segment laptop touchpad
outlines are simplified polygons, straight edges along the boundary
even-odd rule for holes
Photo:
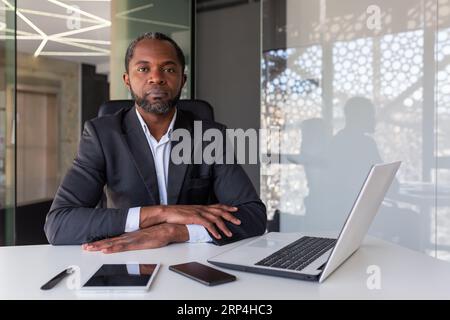
[[[249,244],[250,247],[269,248],[284,246],[282,245],[287,243],[282,241],[278,241],[267,239],[261,239]]]

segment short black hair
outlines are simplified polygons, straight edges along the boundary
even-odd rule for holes
[[[167,41],[172,44],[175,49],[177,57],[182,66],[183,73],[185,69],[185,57],[183,52],[176,42],[171,38],[163,33],[157,32],[147,32],[142,34],[132,41],[129,45],[126,52],[125,59],[125,69],[127,74],[129,71],[129,61],[133,58],[134,52],[136,46],[141,40],[148,39],[154,39],[163,41]]]

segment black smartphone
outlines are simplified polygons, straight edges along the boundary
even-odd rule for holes
[[[190,262],[181,264],[169,266],[169,270],[171,270],[178,273],[209,286],[212,286],[229,282],[236,280],[236,276],[221,271],[203,264],[196,262]]]

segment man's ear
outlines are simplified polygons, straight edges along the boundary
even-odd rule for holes
[[[187,75],[185,74],[183,74],[182,83],[182,87],[181,85],[182,89],[186,83],[187,79]]]
[[[124,72],[123,74],[123,78],[124,84],[128,87],[126,88],[130,89],[130,84],[129,77],[128,73]]]

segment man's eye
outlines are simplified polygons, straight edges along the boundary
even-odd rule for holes
[[[168,68],[164,69],[164,71],[170,73],[174,73],[175,71],[175,69],[173,68]]]
[[[140,72],[144,72],[148,71],[148,68],[146,67],[138,67],[137,71]]]

